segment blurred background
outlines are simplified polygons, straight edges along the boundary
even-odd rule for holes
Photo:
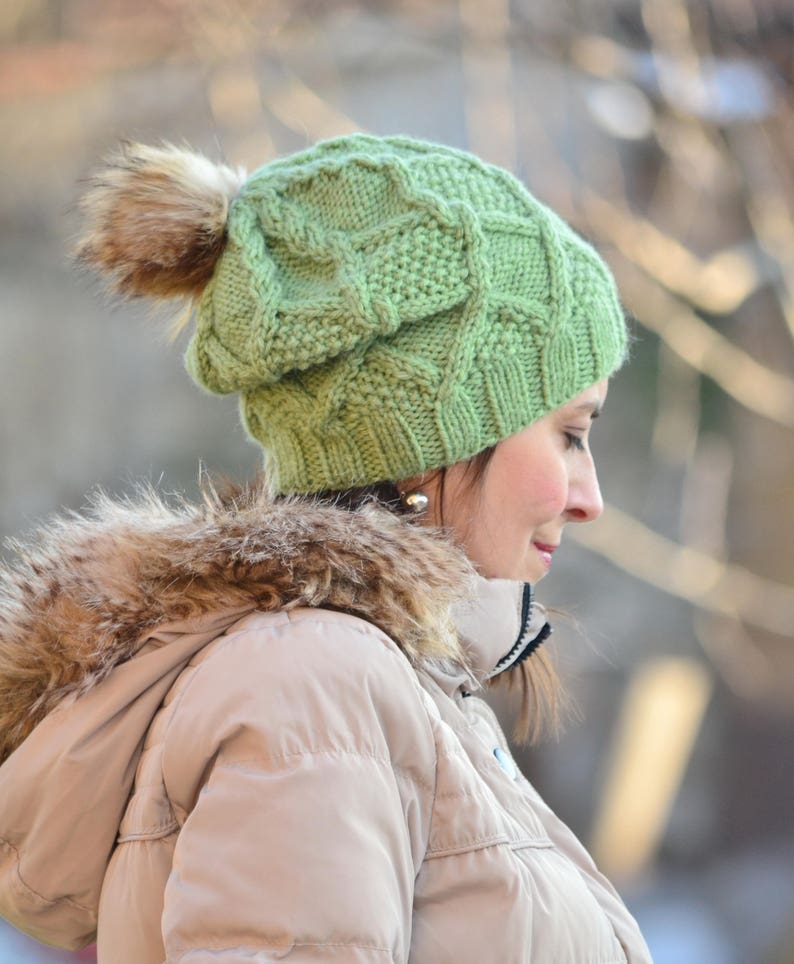
[[[181,369],[180,347],[166,345],[164,322],[143,305],[113,305],[68,260],[80,180],[119,137],[186,142],[214,157],[251,168],[323,138],[354,130],[414,135],[466,148],[512,170],[598,246],[615,271],[635,333],[632,364],[617,376],[592,438],[608,508],[599,524],[572,531],[538,597],[563,611],[554,639],[575,709],[563,737],[521,753],[521,763],[550,803],[588,844],[641,923],[657,964],[781,964],[794,961],[794,60],[794,9],[788,0],[353,0],[4,0],[0,7],[0,413],[0,533],[17,536],[54,508],[81,506],[94,485],[125,493],[141,478],[195,495],[199,463],[238,478],[254,475],[260,458],[238,425],[235,402],[199,393]],[[0,924],[0,962],[73,961],[76,956],[39,947]]]

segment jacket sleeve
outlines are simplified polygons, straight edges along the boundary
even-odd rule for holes
[[[179,696],[166,736],[163,768],[166,787],[181,826],[166,892],[162,925],[167,962],[318,961],[371,962],[406,961],[409,955],[414,881],[426,848],[435,770],[435,747],[424,695],[407,660],[382,632],[358,618],[319,610],[296,610],[291,613],[257,614],[246,628],[218,640]]]

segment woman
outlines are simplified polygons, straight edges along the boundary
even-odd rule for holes
[[[80,255],[128,295],[187,296],[195,307],[196,329],[185,357],[192,377],[211,392],[240,392],[243,423],[265,453],[266,490],[169,509],[151,494],[137,506],[101,500],[90,517],[70,517],[47,527],[6,580],[0,650],[2,764],[0,768],[1,910],[10,921],[42,940],[75,948],[97,937],[103,962],[216,961],[585,962],[650,961],[637,925],[581,846],[517,770],[495,717],[475,694],[487,681],[508,679],[524,690],[524,730],[537,725],[544,698],[554,703],[554,680],[541,645],[550,630],[530,586],[545,574],[567,523],[591,521],[602,507],[587,434],[626,351],[625,325],[611,276],[595,252],[508,174],[459,151],[411,140],[357,135],[328,141],[245,176],[184,151],[127,145],[98,177],[86,201],[87,229]]]

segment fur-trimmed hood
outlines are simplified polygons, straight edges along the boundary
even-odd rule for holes
[[[371,504],[353,512],[301,497],[271,502],[261,490],[223,497],[209,490],[202,504],[167,503],[150,491],[127,503],[97,497],[89,513],[68,515],[50,522],[18,549],[18,563],[2,572],[0,608],[0,915],[40,940],[74,948],[94,939],[102,890],[152,724],[189,663],[223,635],[261,613],[303,607],[342,610],[381,628],[421,673],[432,674],[438,687],[478,685],[477,665],[491,670],[519,633],[515,593],[507,585],[507,630],[479,661],[470,652],[454,603],[471,604],[480,581],[464,556],[443,537]],[[255,683],[267,693],[266,669]]]
[[[473,571],[461,553],[436,534],[415,526],[371,505],[353,513],[303,497],[272,502],[261,490],[253,489],[225,500],[209,490],[202,504],[167,503],[149,489],[133,501],[120,502],[98,495],[87,515],[71,514],[50,521],[25,544],[13,544],[19,561],[3,570],[0,588],[0,761],[6,758],[47,714],[71,694],[84,694],[143,646],[148,632],[167,622],[193,620],[220,610],[271,610],[307,606],[344,610],[369,620],[394,638],[414,665],[429,656],[464,661],[450,618],[450,606],[464,595]]]

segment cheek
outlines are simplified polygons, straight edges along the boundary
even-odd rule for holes
[[[549,474],[537,475],[532,481],[529,490],[529,496],[538,513],[554,518],[562,512],[567,500],[567,488],[562,474],[553,475]]]
[[[567,503],[567,476],[563,466],[558,464],[555,458],[542,465],[517,466],[506,480],[505,495],[505,502],[511,505],[518,514],[517,518],[525,517],[540,522],[549,521],[559,516],[563,511]]]

